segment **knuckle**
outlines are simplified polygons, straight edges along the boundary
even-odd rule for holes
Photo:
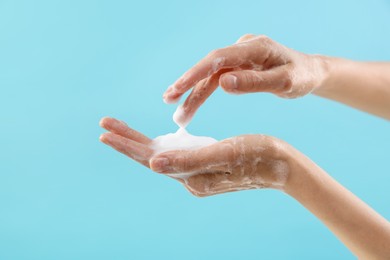
[[[227,57],[229,53],[235,49],[233,46],[227,46],[229,47],[225,47],[213,50],[208,54],[209,57],[214,59],[219,58],[226,58],[226,55]]]
[[[255,35],[253,34],[248,34],[250,33],[246,34],[245,34],[241,36],[238,40],[238,42],[244,41],[255,37]]]
[[[294,83],[294,78],[293,67],[289,67],[291,68],[285,70],[282,74],[282,78],[284,79],[281,87],[281,91],[283,95],[288,95],[292,90]]]
[[[255,35],[250,33],[246,33],[248,34],[245,34],[241,37],[244,38],[250,38],[255,37]]]
[[[258,38],[264,41],[267,41],[271,39],[266,35],[262,34],[258,36]]]
[[[173,159],[173,164],[176,165],[177,170],[183,172],[188,172],[190,169],[190,157],[186,154],[188,153],[185,153]]]
[[[210,51],[207,56],[211,58],[212,58],[221,57],[219,56],[223,53],[221,53],[221,49],[215,49],[211,51]]]
[[[284,81],[283,87],[284,91],[285,91],[289,92],[292,88],[293,84],[293,81],[291,76],[289,76],[285,78],[285,83]]]
[[[273,42],[273,40],[269,37],[265,35],[259,35],[257,38],[259,42],[263,43],[264,44],[272,44]]]
[[[247,72],[249,73],[245,73],[243,76],[242,84],[247,86],[248,88],[252,88],[251,89],[256,87],[258,82],[262,81],[261,80],[260,76],[256,75],[254,75],[254,72]]]

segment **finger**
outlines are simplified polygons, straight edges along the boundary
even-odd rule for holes
[[[237,94],[259,92],[264,92],[279,93],[284,91],[290,87],[291,83],[291,79],[289,74],[288,65],[280,66],[266,71],[246,70],[229,72],[222,75],[219,80],[219,83],[223,89],[227,92]]]
[[[181,173],[204,172],[212,172],[216,171],[221,172],[231,172],[232,170],[231,166],[235,159],[234,148],[233,143],[228,140],[226,140],[197,150],[189,151],[182,150],[176,151],[171,151],[159,154],[150,159],[150,165],[152,170],[159,173]]]
[[[236,43],[240,43],[245,42],[252,39],[256,37],[256,35],[252,34],[246,34],[242,36],[236,41]]]
[[[219,84],[219,78],[221,74],[225,72],[231,70],[221,70],[221,71],[207,78],[202,80],[195,86],[190,94],[182,105],[178,107],[174,115],[174,119],[177,124],[182,127],[185,127],[192,118],[198,109],[206,100],[217,88]]]
[[[116,134],[112,133],[105,133],[100,136],[100,140],[104,143],[110,146],[116,150],[124,154],[138,162],[148,167],[149,167],[149,160],[153,153],[153,150],[149,148],[145,145]]]
[[[113,118],[107,117],[103,117],[100,122],[100,126],[113,133],[135,141],[144,144],[149,144],[152,140],[135,130],[130,128],[122,121]]]
[[[236,70],[239,69],[246,69],[255,65],[261,67],[266,63],[270,56],[271,50],[278,46],[276,43],[266,36],[262,35],[258,36],[248,35],[239,40],[240,42],[228,47],[216,50],[210,53],[181,77],[164,93],[163,98],[166,103],[173,103],[178,101],[183,94],[195,85],[201,80],[219,71],[219,70],[228,68]]]
[[[172,85],[168,89],[163,96],[165,102],[170,103],[177,101],[183,94],[195,85],[200,81],[212,75],[222,69],[239,67],[241,65],[246,61],[249,55],[249,51],[245,47],[234,45],[214,51],[209,54],[193,67],[189,70]]]

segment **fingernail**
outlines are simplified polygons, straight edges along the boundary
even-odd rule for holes
[[[174,94],[173,89],[173,85],[170,85],[163,95],[163,100],[166,104],[170,104],[172,103],[171,96]]]
[[[176,102],[173,101],[175,100],[173,99],[168,95],[164,95],[163,98],[164,103],[168,104],[172,104]]]
[[[109,133],[105,133],[101,134],[99,139],[100,139],[101,142],[105,143],[109,143],[112,139],[111,134]]]
[[[177,97],[176,99],[174,99],[169,96],[163,96],[163,99],[164,103],[169,104],[173,104],[177,102],[178,101]]]
[[[99,125],[102,127],[104,127],[104,124],[105,120],[106,120],[110,117],[106,116],[100,119],[102,120],[99,121]]]
[[[163,97],[163,101],[167,104],[172,104],[177,103],[180,99],[181,96],[176,93],[171,93],[168,95],[164,95]]]
[[[152,170],[160,173],[164,172],[169,164],[169,159],[164,157],[160,157],[162,158],[153,158],[151,161],[151,166]]]
[[[225,82],[225,86],[226,86],[230,89],[236,89],[238,88],[237,81],[237,77],[233,75],[227,75],[223,77],[223,81]]]

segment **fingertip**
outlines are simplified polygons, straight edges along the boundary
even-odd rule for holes
[[[99,140],[103,143],[107,143],[110,137],[109,134],[111,133],[104,133],[100,135]]]
[[[179,99],[173,99],[169,97],[165,96],[163,96],[163,102],[166,104],[172,104],[177,103]]]
[[[111,118],[107,116],[104,117],[100,119],[102,120],[99,121],[99,125],[104,128],[106,125],[108,120],[112,119]]]
[[[163,102],[166,104],[170,104],[168,99],[163,95],[162,99],[163,97]]]
[[[172,93],[173,92],[175,88],[175,84],[171,84],[173,85],[168,86],[167,90],[164,92],[164,95],[168,95]]]
[[[163,99],[164,103],[168,104],[172,104],[177,103],[180,99],[182,94],[177,93],[173,92],[172,92],[168,94],[164,94],[163,97]]]
[[[169,104],[168,101],[168,97],[172,92],[172,87],[173,89],[172,85],[170,85],[165,92],[164,92],[162,97],[164,102],[167,104]]]
[[[101,119],[99,124],[100,124],[101,127],[106,129],[107,130],[111,131],[114,129],[118,129],[118,128],[123,126],[128,127],[128,125],[124,121],[109,117],[105,117]]]
[[[168,158],[159,156],[155,156],[157,157],[153,157],[149,160],[149,164],[151,169],[152,170],[158,173],[163,173],[167,170],[167,166],[168,168],[170,162]]]
[[[219,82],[221,87],[225,90],[229,91],[233,91],[237,89],[238,89],[238,79],[236,75],[230,73],[226,73],[222,75],[221,76]]]

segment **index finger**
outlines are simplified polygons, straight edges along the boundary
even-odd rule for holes
[[[238,45],[234,45],[213,51],[200,61],[193,67],[185,73],[172,85],[166,91],[163,96],[165,103],[171,103],[177,101],[181,96],[183,94],[195,85],[200,81],[216,73],[221,69],[234,68],[238,67],[244,63],[247,59],[249,55],[247,50],[246,45]]]
[[[200,81],[192,90],[190,94],[186,99],[182,106],[178,106],[178,107],[174,115],[174,121],[180,126],[185,127],[192,118],[196,112],[199,108],[217,88],[219,84],[219,79],[220,75],[231,70],[227,69],[223,69],[214,75]]]

